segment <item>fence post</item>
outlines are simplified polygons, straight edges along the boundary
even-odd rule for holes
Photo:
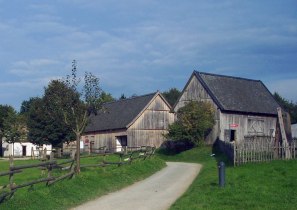
[[[14,191],[13,188],[14,184],[13,181],[14,181],[13,177],[14,173],[10,173],[9,178],[9,184],[11,193],[14,193],[12,192]],[[14,166],[13,160],[13,156],[11,154],[9,157],[9,166],[10,164],[9,171],[12,172],[14,172],[10,169]],[[11,194],[12,197],[13,194]]]

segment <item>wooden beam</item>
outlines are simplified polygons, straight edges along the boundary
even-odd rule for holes
[[[278,107],[277,110],[278,114],[278,118],[280,126],[281,135],[282,139],[282,146],[284,147],[285,153],[285,158],[287,159],[291,159],[291,151],[290,153],[289,145],[286,134],[284,124],[282,113],[282,111],[280,107]]]

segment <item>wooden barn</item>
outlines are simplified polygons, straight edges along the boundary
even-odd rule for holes
[[[104,104],[102,109],[97,114],[90,117],[90,122],[85,131],[83,138],[85,150],[92,149],[97,149],[106,145],[108,149],[119,151],[122,147],[153,146],[159,147],[163,143],[164,139],[163,134],[167,132],[168,125],[174,121],[174,114],[169,111],[171,111],[171,107],[164,97],[158,92],[150,94],[131,98],[108,103]]]
[[[212,74],[194,71],[183,90],[181,96],[173,108],[175,112],[189,101],[203,101],[211,103],[216,111],[215,112],[215,125],[206,139],[207,143],[211,144],[217,139],[225,141],[241,141],[247,136],[270,136],[275,134],[277,119],[277,110],[278,104],[275,100],[272,95],[266,87],[261,81],[235,77]]]

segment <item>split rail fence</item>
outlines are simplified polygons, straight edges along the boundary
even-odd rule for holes
[[[9,171],[4,172],[0,172],[0,177],[4,176],[8,176],[8,183],[4,185],[0,186],[0,203],[6,198],[11,198],[18,189],[30,186],[33,187],[33,185],[40,183],[46,183],[47,186],[51,185],[57,182],[66,178],[71,178],[74,174],[74,159],[67,160],[59,163],[55,160],[51,160],[44,162],[15,166],[14,161],[12,156],[10,156],[9,163]],[[26,182],[20,183],[21,184],[16,184],[14,179],[14,175],[18,173],[23,173],[25,170],[35,168],[41,170],[41,174],[44,178],[37,179]],[[62,169],[68,173],[58,176],[54,176],[52,173],[54,168],[58,168]]]
[[[68,178],[73,178],[75,171],[75,152],[72,153],[72,158],[59,163],[53,159],[53,154],[52,152],[48,161],[46,155],[46,151],[44,151],[40,160],[43,162],[37,163],[24,165],[14,166],[14,161],[12,155],[9,160],[9,171],[0,172],[0,177],[4,176],[8,176],[8,180],[7,184],[0,184],[0,203],[6,199],[10,199],[18,189],[26,187],[33,187],[33,185],[40,183],[44,183],[49,186],[61,180]],[[81,156],[81,158],[103,156],[103,159],[99,159],[102,161],[95,164],[83,164],[80,166],[81,168],[94,167],[105,167],[113,165],[121,166],[126,164],[130,164],[137,159],[144,160],[154,155],[156,147],[146,146],[141,147],[127,148],[121,152],[111,153],[106,150],[106,146],[93,151],[94,153],[85,156]],[[40,178],[19,184],[15,184],[14,174],[23,173],[27,169],[31,169],[34,168],[41,170],[41,175],[45,178]],[[114,155],[119,157],[119,160],[110,161],[105,158],[110,155]],[[53,169],[58,169],[58,176],[53,174]]]
[[[218,140],[218,144],[220,149],[223,153],[227,155],[228,159],[232,162],[234,166],[254,162],[264,162],[281,159],[292,159],[296,158],[296,150],[297,150],[295,141],[292,141],[290,145],[275,144],[274,140],[275,139],[267,136],[264,137],[262,136],[258,136],[254,137],[246,137],[243,141],[239,143],[235,142],[227,142]]]

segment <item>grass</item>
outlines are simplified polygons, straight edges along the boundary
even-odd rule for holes
[[[217,152],[215,158],[209,155],[213,153],[212,148],[206,147],[201,148],[197,148],[175,155],[167,155],[161,152],[159,156],[167,161],[178,161],[200,163],[204,166],[198,176],[185,194],[172,205],[170,209],[216,209],[220,210],[225,209],[231,210],[244,209],[297,209],[297,192],[296,194],[297,184],[296,174],[297,168],[297,160],[281,161],[275,161],[264,163],[252,164],[248,164],[237,167],[230,166],[225,157],[221,154]],[[218,188],[218,172],[217,163],[222,160],[227,162],[226,173],[226,184],[225,188]]]
[[[143,179],[151,175],[165,166],[165,162],[157,157],[153,157],[144,161],[142,160],[137,160],[130,165],[116,166],[109,166],[104,169],[102,168],[86,168],[81,170],[81,173],[71,180],[64,180],[46,188],[45,183],[34,185],[33,189],[29,187],[17,190],[13,198],[0,204],[0,210],[17,209],[28,209],[32,210],[37,209],[68,209],[90,200],[108,193],[114,191],[118,190],[135,182]],[[26,173],[16,174],[14,179],[15,183],[19,184],[24,181],[31,180],[42,176],[40,170],[34,169],[27,169]],[[82,158],[80,163],[84,164],[99,163],[98,157],[94,158]],[[7,171],[8,167],[8,161],[0,161],[0,171]],[[15,165],[27,164],[36,162],[36,160],[30,160],[26,161],[15,161]],[[8,183],[8,177],[6,176],[0,178],[0,185]],[[112,156],[106,160],[118,160],[118,158]]]

